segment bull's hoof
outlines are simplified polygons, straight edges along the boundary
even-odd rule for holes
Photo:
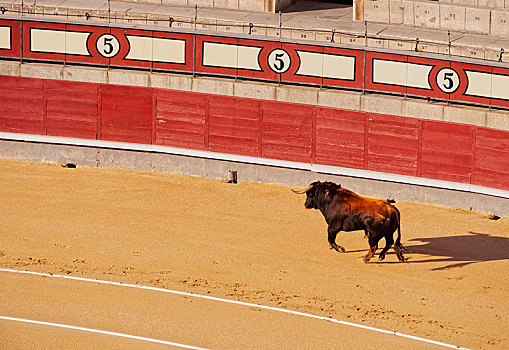
[[[370,261],[370,257],[366,256],[367,257],[364,257],[363,261],[364,259],[364,263],[368,263]]]
[[[383,261],[385,259],[385,255],[379,255],[379,259],[378,257],[379,261]]]
[[[330,245],[330,249],[333,249],[337,251],[337,252],[341,252],[344,253],[346,251],[344,247],[342,246],[335,245],[329,244]]]

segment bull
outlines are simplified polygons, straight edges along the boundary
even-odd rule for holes
[[[386,244],[379,256],[379,261],[383,260],[387,252],[393,244],[398,259],[403,262],[407,260],[403,254],[403,247],[401,243],[400,214],[399,210],[387,201],[367,198],[361,196],[332,182],[318,182],[312,182],[306,190],[296,191],[292,189],[294,193],[307,195],[305,209],[317,209],[321,211],[328,225],[328,240],[331,249],[341,252],[345,252],[345,248],[335,243],[338,231],[347,231],[364,230],[369,243],[369,250],[364,259],[365,263],[369,261],[378,248],[378,242],[384,237]],[[394,243],[393,233],[398,230],[397,238]]]

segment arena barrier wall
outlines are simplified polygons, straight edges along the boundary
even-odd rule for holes
[[[30,134],[170,147],[300,163],[353,169],[425,179],[433,179],[496,189],[489,194],[509,198],[509,132],[475,126],[292,103],[144,87],[136,87],[5,76],[0,76],[0,105],[0,131],[4,133]]]
[[[509,108],[509,64],[499,62],[454,58],[450,56],[391,50],[339,45],[332,42],[321,45],[283,39],[276,41],[272,38],[235,33],[231,36],[201,31],[188,31],[171,28],[144,29],[131,25],[85,25],[77,23],[39,20],[35,19],[28,20],[19,18],[0,20],[0,57],[28,61],[41,61],[112,67],[125,67],[136,69],[225,76],[276,82],[294,83],[431,98],[444,101]]]

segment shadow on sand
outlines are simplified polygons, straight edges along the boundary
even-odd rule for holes
[[[469,234],[455,236],[424,238],[417,238],[404,242],[404,252],[405,256],[410,258],[409,263],[426,263],[441,262],[446,263],[444,266],[431,269],[432,270],[443,270],[460,267],[480,262],[504,260],[509,260],[509,238],[494,236],[488,234],[469,231]],[[385,260],[377,263],[386,264],[396,264],[401,262],[394,261],[395,255],[393,247],[389,251]],[[381,240],[377,252],[371,261],[374,262],[378,260],[378,254],[384,246],[384,240]],[[363,250],[347,250],[347,253],[367,252],[367,249]],[[418,255],[422,255],[427,256],[423,259],[418,259]],[[412,242],[421,242],[425,244],[412,244]]]
[[[474,232],[470,231],[468,234],[456,236],[424,238],[417,238],[406,242],[405,248],[405,252],[409,257],[413,254],[420,254],[429,256],[429,258],[410,262],[417,263],[441,262],[448,263],[444,266],[431,269],[434,270],[441,270],[460,267],[479,262],[504,260],[509,259],[509,238],[494,236],[487,234]],[[425,244],[411,245],[411,242],[421,242]]]

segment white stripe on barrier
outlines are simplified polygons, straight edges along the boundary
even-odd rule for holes
[[[167,341],[144,337],[138,336],[115,332],[101,330],[82,327],[56,323],[41,321],[31,320],[4,316],[0,316],[0,320],[4,320],[18,322],[48,326],[81,331],[100,334],[131,339],[160,344],[173,346],[186,349],[201,350],[209,350],[204,348],[187,345],[174,342]]]
[[[399,183],[475,193],[504,198],[509,198],[509,191],[475,185],[403,175],[378,172],[374,171],[306,163],[265,158],[196,150],[165,146],[96,140],[40,135],[0,132],[0,139],[16,141],[24,141],[79,146],[104,148],[161,153],[202,158],[278,167],[293,169],[306,170],[327,174],[369,179]]]
[[[232,304],[285,313],[309,318],[327,321],[344,325],[376,332],[406,338],[439,346],[455,349],[467,350],[469,349],[457,346],[437,341],[410,335],[394,331],[390,331],[382,329],[321,316],[296,311],[268,306],[252,303],[226,299],[211,296],[154,287],[125,283],[101,280],[64,275],[53,274],[19,270],[0,268],[0,272],[4,272],[24,274],[46,277],[60,278],[78,281],[95,283],[141,289],[178,295]]]

